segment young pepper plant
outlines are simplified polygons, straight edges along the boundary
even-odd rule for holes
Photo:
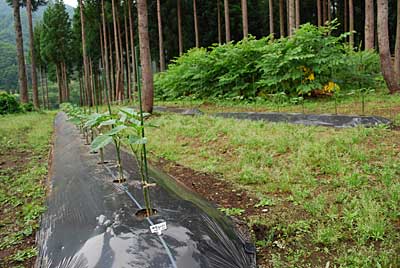
[[[91,151],[95,151],[103,148],[112,142],[114,142],[117,158],[117,165],[119,173],[118,179],[115,182],[121,183],[126,181],[123,176],[123,168],[121,158],[121,148],[123,136],[123,130],[127,128],[120,120],[115,119],[115,115],[104,115],[97,118],[98,121],[102,121],[98,124],[98,129],[109,125],[112,129],[104,133],[100,133],[93,141],[91,145]]]

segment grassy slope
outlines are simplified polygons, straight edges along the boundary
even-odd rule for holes
[[[23,266],[30,267],[36,255],[36,249],[34,243],[34,236],[35,232],[38,227],[38,218],[44,210],[45,186],[44,182],[47,174],[48,164],[47,160],[50,147],[50,142],[53,125],[54,113],[28,113],[30,114],[12,115],[0,117],[0,162],[1,166],[0,177],[0,209],[1,213],[0,222],[0,267],[19,267]]]
[[[249,224],[261,226],[266,230],[265,236],[257,241],[261,255],[268,267],[325,267],[327,262],[344,267],[400,267],[400,132],[383,129],[371,129],[359,128],[338,130],[329,128],[230,120],[205,116],[197,117],[185,117],[177,115],[165,115],[151,119],[153,124],[159,125],[159,128],[148,130],[149,148],[155,155],[169,159],[196,170],[222,174],[224,179],[232,181],[239,187],[243,187],[260,198],[265,206],[260,208],[260,213],[248,218]],[[268,207],[269,213],[261,213],[262,209]]]

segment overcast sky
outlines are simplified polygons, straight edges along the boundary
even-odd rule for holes
[[[77,5],[77,0],[64,0],[64,3],[69,5],[73,7],[76,7]]]

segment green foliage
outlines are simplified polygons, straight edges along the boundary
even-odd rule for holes
[[[22,109],[21,108],[15,96],[6,92],[2,91],[0,91],[0,115],[16,113],[21,112]]]
[[[240,208],[219,208],[220,211],[224,213],[228,216],[238,216],[242,215],[245,210]]]
[[[203,48],[191,50],[174,61],[167,71],[156,76],[155,85],[160,98],[171,99],[186,96],[197,98],[213,97],[233,99],[240,98],[273,97],[278,94],[297,96],[309,95],[317,90],[329,95],[337,91],[341,88],[348,90],[356,88],[374,87],[380,72],[378,55],[370,51],[356,52],[347,48],[343,43],[347,34],[336,36],[331,35],[338,25],[335,21],[325,27],[317,27],[310,24],[303,24],[292,37],[278,39],[274,40],[271,36],[256,40],[253,36],[234,44],[219,45],[211,47],[207,50]]]

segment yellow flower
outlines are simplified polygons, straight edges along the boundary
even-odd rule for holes
[[[323,91],[325,93],[331,93],[339,91],[340,89],[339,85],[338,85],[335,83],[331,81],[329,81],[325,86],[324,84]]]

